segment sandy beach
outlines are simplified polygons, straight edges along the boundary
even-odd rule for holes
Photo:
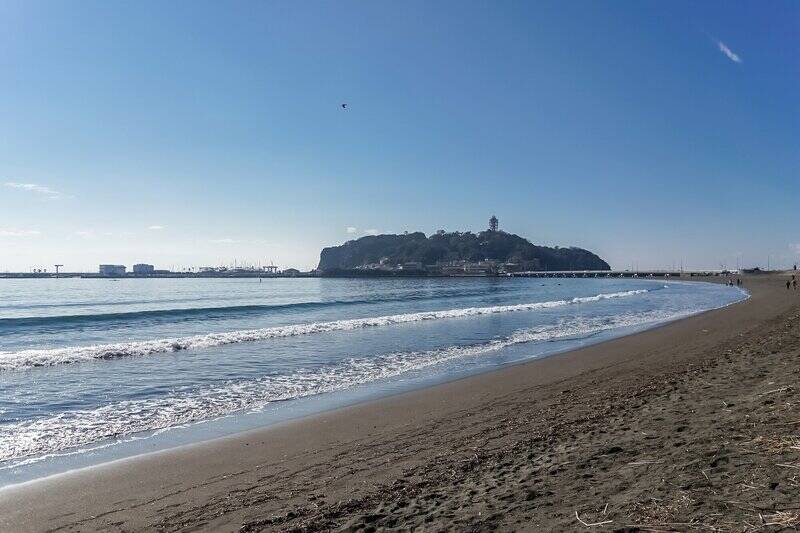
[[[743,302],[644,332],[552,357],[227,438],[84,469],[0,491],[0,531],[177,531],[348,530],[404,529],[486,531],[506,530],[741,531],[800,526],[800,291],[785,290],[785,276],[767,275],[742,278],[752,297]]]

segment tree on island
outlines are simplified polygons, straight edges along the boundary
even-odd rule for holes
[[[498,231],[499,222],[498,218],[494,215],[493,214],[489,221],[489,231],[495,232]]]

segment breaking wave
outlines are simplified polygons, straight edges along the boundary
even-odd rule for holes
[[[401,314],[367,318],[361,318],[281,326],[259,329],[214,333],[184,337],[84,346],[43,349],[33,349],[14,352],[0,351],[0,371],[16,370],[63,364],[141,356],[221,346],[225,345],[320,333],[351,330],[441,319],[460,318],[511,312],[530,311],[615,298],[622,298],[649,292],[646,288],[563,300],[522,304],[458,309]]]
[[[518,330],[506,337],[472,345],[459,345],[424,351],[397,352],[345,360],[338,363],[297,371],[289,374],[266,376],[254,379],[227,382],[220,385],[172,393],[167,396],[119,401],[91,409],[74,410],[0,425],[0,462],[14,458],[34,462],[43,455],[90,445],[111,438],[124,438],[133,434],[160,430],[224,416],[243,411],[256,411],[271,403],[338,391],[390,378],[456,359],[478,358],[514,345],[590,337],[610,329],[639,326],[672,320],[691,313],[668,313],[661,310],[612,316],[566,318],[556,324]],[[13,461],[0,468],[12,468],[20,465],[21,461]],[[628,292],[591,298],[620,297]],[[509,306],[519,311],[521,306]]]

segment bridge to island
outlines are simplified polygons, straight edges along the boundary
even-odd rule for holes
[[[662,271],[658,270],[650,271],[628,271],[601,270],[599,271],[529,271],[509,273],[504,274],[509,277],[559,278],[659,278],[680,277],[683,275],[696,275],[696,273],[683,273],[679,271]]]

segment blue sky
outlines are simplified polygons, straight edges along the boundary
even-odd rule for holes
[[[574,245],[594,250],[614,266],[712,268],[800,261],[800,61],[797,54],[800,6],[797,2],[196,2],[39,2],[4,0],[0,12],[0,270],[24,270],[63,262],[68,270],[94,269],[99,262],[151,262],[162,268],[248,261],[311,268],[321,248],[372,232],[482,230],[493,213],[504,229],[543,244]]]

